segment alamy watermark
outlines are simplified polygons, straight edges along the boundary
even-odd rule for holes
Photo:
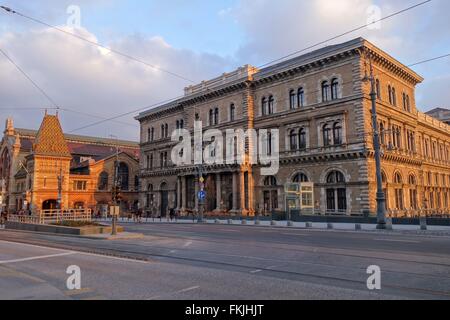
[[[240,129],[227,129],[224,133],[218,129],[213,129],[203,132],[203,126],[201,121],[194,122],[194,137],[187,129],[178,129],[172,132],[171,141],[178,143],[172,150],[171,155],[172,163],[177,166],[200,165],[261,165],[261,175],[277,175],[279,168],[280,137],[278,129],[263,129],[259,130],[251,129],[246,130]]]
[[[381,290],[381,270],[380,266],[372,265],[367,268],[367,274],[371,275],[370,276],[367,280],[367,288],[370,290]]]
[[[66,285],[67,289],[71,291],[74,290],[81,290],[81,270],[79,266],[74,265],[67,267],[66,274],[71,275],[67,278]]]
[[[79,6],[75,5],[71,5],[67,8],[66,12],[69,16],[67,20],[67,26],[74,29],[78,29],[81,28],[81,9]]]

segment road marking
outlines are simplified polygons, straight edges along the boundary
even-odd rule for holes
[[[72,296],[81,295],[87,293],[91,293],[94,291],[90,288],[83,288],[85,289],[75,290],[69,290],[65,291],[65,295],[68,296]]]
[[[296,236],[309,236],[308,234],[292,233],[281,233],[281,235]]]
[[[186,248],[190,246],[190,244],[191,246],[193,242],[191,241],[189,241],[184,244],[186,245],[183,245],[183,248]]]
[[[251,271],[250,273],[254,274],[262,272],[263,271],[259,269],[257,270]]]
[[[374,241],[379,241],[390,242],[394,242],[411,243],[421,243],[421,241],[408,240],[404,240],[388,239],[383,239],[379,238],[381,239],[374,239]]]
[[[69,252],[68,251],[68,250],[48,247],[30,244],[10,241],[0,240],[0,243],[5,243],[24,246],[33,247],[35,248],[51,250],[56,251],[64,251],[67,255],[67,253],[74,254],[97,257],[102,258],[121,261],[139,263],[144,264],[148,264],[152,263],[149,261],[145,261],[127,258],[115,257],[114,256],[98,254],[79,251],[73,250]]]
[[[278,266],[275,265],[274,266],[270,266],[265,269],[274,269]]]
[[[169,294],[157,296],[152,297],[149,299],[147,300],[155,300],[164,297],[168,297],[174,295],[188,292],[196,290],[200,288],[200,286],[195,286],[191,287],[174,292]]]
[[[229,232],[236,232],[236,233],[241,231],[237,230],[225,229],[221,229],[218,231]]]
[[[53,258],[58,257],[73,255],[76,253],[74,252],[65,252],[67,253],[63,253],[51,255],[39,256],[26,258],[11,260],[4,261],[0,261],[0,265],[5,264],[9,264],[22,262],[38,260]]]

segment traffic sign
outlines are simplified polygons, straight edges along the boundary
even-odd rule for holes
[[[204,183],[205,181],[204,177],[202,177],[204,176],[200,177],[199,181],[201,182],[199,183]]]
[[[198,192],[198,199],[200,200],[204,200],[206,197],[206,192],[203,190],[202,190]]]

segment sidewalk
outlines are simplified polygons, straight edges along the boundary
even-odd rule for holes
[[[245,225],[240,219],[230,220],[223,220],[207,219],[203,224],[213,224],[254,227],[281,229],[285,228],[294,229],[326,230],[345,231],[372,232],[403,233],[423,235],[429,235],[450,236],[450,226],[427,226],[427,230],[421,230],[420,225],[393,225],[393,230],[377,230],[375,224],[361,224],[361,230],[356,230],[356,224],[352,223],[332,223],[333,228],[329,230],[328,224],[319,222],[311,223],[311,227],[307,227],[308,223],[302,222],[292,222],[289,227],[287,221],[276,221],[276,225],[272,225],[272,221],[260,221],[260,225],[256,225],[254,219],[246,220]],[[142,219],[141,225],[150,224],[162,224],[187,225],[198,224],[196,220],[194,223],[193,220],[181,219],[177,221],[169,221],[166,219],[156,219],[154,220],[149,218],[148,220]],[[119,223],[124,224],[131,224],[140,225],[131,220],[123,219],[119,219]],[[97,221],[108,222],[111,220],[102,219]]]

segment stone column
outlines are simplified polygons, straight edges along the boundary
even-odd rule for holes
[[[251,168],[248,173],[248,194],[249,202],[248,200],[249,206],[248,208],[247,208],[249,212],[249,216],[254,216],[255,214],[255,207],[254,188],[254,184],[253,171]]]
[[[246,212],[246,201],[245,182],[245,172],[241,171],[239,174],[240,179],[240,190],[239,190],[241,197],[240,201],[241,203],[240,210],[242,214],[245,214]]]
[[[181,190],[181,180],[178,176],[177,181],[177,205],[176,203],[177,210],[181,210],[182,206],[181,199],[182,201]]]
[[[186,210],[187,200],[187,181],[186,176],[184,176],[181,178],[182,198],[182,209],[180,210],[184,211]]]
[[[233,178],[232,185],[232,194],[233,200],[232,207],[233,205],[232,212],[237,212],[239,208],[238,207],[238,184],[237,186],[238,178],[238,174],[235,172],[233,172],[232,175],[232,180]]]
[[[221,181],[221,174],[219,173],[217,174],[216,175],[216,211],[221,211],[221,201],[222,196]]]

